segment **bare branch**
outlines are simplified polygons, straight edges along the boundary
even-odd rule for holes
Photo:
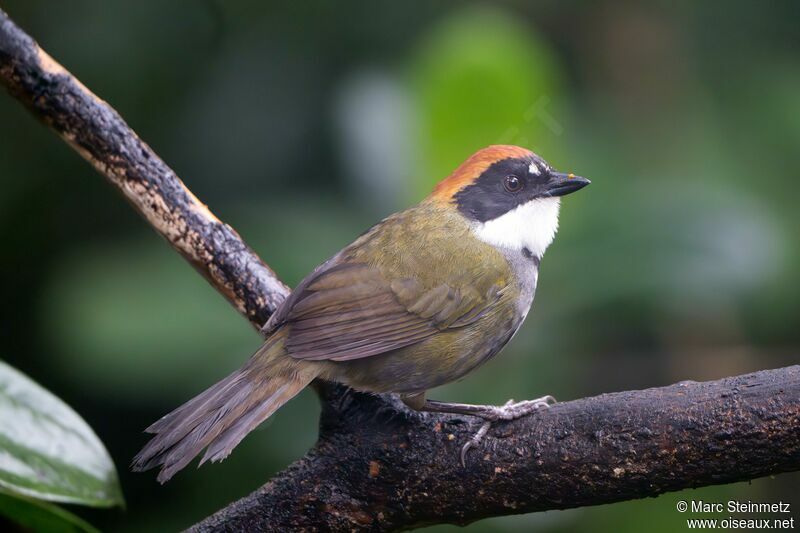
[[[563,403],[523,420],[497,425],[481,450],[474,450],[465,469],[459,464],[458,449],[476,431],[478,422],[410,412],[390,396],[375,396],[352,392],[333,384],[316,384],[323,403],[319,442],[310,452],[255,493],[232,504],[193,528],[198,531],[234,530],[263,531],[290,528],[392,530],[437,523],[466,523],[485,517],[598,504],[650,496],[682,488],[724,483],[800,469],[800,367],[796,366],[704,383],[684,382],[664,388],[618,393]],[[261,325],[289,291],[231,228],[217,219],[114,111],[44,52],[0,10],[0,80],[29,110],[64,139],[125,195],[146,220],[255,326]]]
[[[0,78],[11,94],[19,100],[36,116],[52,129],[124,194],[137,211],[230,302],[257,327],[261,326],[275,308],[290,291],[246,244],[232,228],[218,219],[185,186],[172,170],[141,140],[112,107],[95,95],[44,51],[0,9]]]

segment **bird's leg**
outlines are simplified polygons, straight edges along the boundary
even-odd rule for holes
[[[468,415],[478,417],[487,421],[514,420],[526,416],[543,407],[548,407],[556,401],[550,395],[539,398],[517,402],[510,400],[502,406],[453,403],[430,400],[426,400],[418,410],[423,411]]]
[[[469,449],[479,444],[483,438],[488,432],[493,422],[500,420],[510,421],[526,416],[542,408],[546,408],[556,402],[555,398],[549,395],[536,399],[517,402],[510,400],[502,406],[465,404],[444,402],[432,400],[426,400],[424,392],[413,395],[402,396],[402,400],[411,408],[420,411],[467,415],[482,418],[485,422],[478,431],[463,447],[461,453],[461,461],[463,466]]]

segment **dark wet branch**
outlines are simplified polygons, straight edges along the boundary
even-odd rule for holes
[[[459,448],[477,430],[478,424],[440,416],[421,416],[380,398],[333,389],[326,392],[319,442],[309,453],[258,490],[194,526],[193,531],[352,530],[395,530],[436,523],[464,524],[486,517],[602,504],[645,497],[686,488],[734,482],[800,469],[800,365],[709,382],[684,382],[662,388],[616,393],[561,403],[525,419],[498,426],[484,447],[471,453],[464,469],[459,462]]]
[[[481,448],[472,452],[464,469],[457,460],[460,447],[477,429],[477,422],[410,412],[392,398],[348,392],[336,385],[316,384],[323,404],[319,442],[310,452],[257,491],[193,527],[198,531],[235,530],[261,531],[303,528],[312,530],[347,529],[392,530],[437,523],[465,523],[485,517],[598,504],[656,495],[667,491],[735,481],[800,469],[800,367],[796,366],[706,383],[682,383],[659,389],[618,393],[563,403],[527,419],[497,425]],[[117,113],[60,66],[0,10],[0,82],[37,117],[55,131],[125,195],[139,213],[254,325],[261,325],[289,291],[229,226],[219,221],[179,180],[173,171],[129,128]]]

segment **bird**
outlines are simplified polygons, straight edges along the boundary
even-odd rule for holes
[[[131,463],[136,472],[160,467],[157,480],[163,484],[205,450],[200,463],[223,461],[246,435],[316,379],[338,382],[353,389],[373,393],[395,393],[412,410],[475,416],[485,421],[478,432],[461,449],[461,461],[489,430],[492,422],[526,416],[555,402],[552,396],[494,406],[443,402],[425,398],[428,390],[460,379],[496,355],[514,337],[530,310],[538,280],[540,261],[557,233],[561,198],[590,184],[587,178],[558,172],[531,150],[512,145],[492,145],[477,151],[445,178],[419,204],[386,217],[306,276],[268,319],[262,330],[266,340],[242,367],[151,425],[145,431],[154,435]]]

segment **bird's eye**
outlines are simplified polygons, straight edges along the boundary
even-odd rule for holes
[[[522,182],[517,176],[513,175],[505,176],[504,182],[504,186],[507,191],[511,193],[518,192],[522,187]]]

